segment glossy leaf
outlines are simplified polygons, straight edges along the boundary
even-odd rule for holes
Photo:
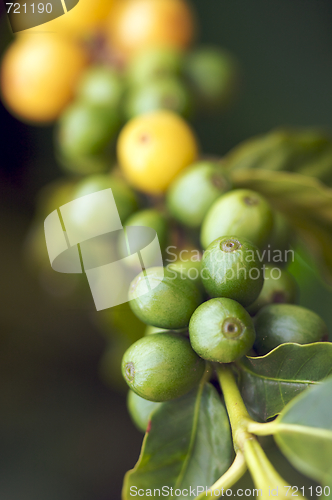
[[[241,386],[241,392],[246,405],[252,413],[261,419],[266,420],[280,413],[291,400],[310,385],[315,384],[332,374],[332,344],[326,342],[305,345],[293,344],[283,344],[264,356],[243,358],[238,364],[240,370]]]
[[[143,494],[140,498],[151,498],[154,489],[162,490],[163,486],[168,488],[170,494],[170,488],[183,490],[200,486],[211,486],[230,466],[233,454],[230,430],[227,414],[218,394],[211,384],[201,384],[198,388],[179,399],[164,403],[152,413],[148,432],[145,436],[140,457],[134,469],[128,472],[125,477],[123,491],[123,500],[129,500],[133,495],[133,491],[141,489]],[[180,499],[185,499],[185,496],[176,496]]]
[[[332,413],[331,409],[332,379],[331,377],[322,383],[307,390],[288,405],[273,424],[273,434],[278,446],[294,467],[304,474],[325,485],[332,485]]]
[[[285,171],[294,172],[309,176],[316,177],[331,186],[332,180],[332,138],[328,135],[318,130],[310,129],[278,129],[267,134],[249,139],[233,149],[225,158],[225,167],[232,171],[244,169],[255,169],[259,168],[274,171]]]
[[[264,195],[275,208],[284,214],[289,222],[311,251],[322,269],[323,277],[332,285],[332,190],[315,179],[298,174],[286,172],[274,172],[266,170],[255,169],[251,170],[239,170],[231,174],[235,187],[252,189]]]

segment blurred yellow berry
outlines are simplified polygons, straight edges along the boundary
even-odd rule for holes
[[[86,64],[86,55],[82,48],[71,41],[54,35],[46,34],[40,35],[21,35],[9,46],[2,62],[1,73],[1,81],[2,99],[12,112],[20,118],[30,122],[51,122],[55,120],[72,98],[77,82]]]
[[[166,190],[178,173],[194,161],[198,155],[198,143],[190,126],[180,117],[173,112],[161,110],[151,113],[141,115],[129,121],[120,134],[117,147],[118,159],[125,175],[130,183],[139,190],[152,194],[160,194]]]
[[[109,14],[113,6],[114,0],[80,0],[78,4],[64,15],[46,23],[44,25],[35,27],[25,31],[23,33],[46,30],[56,32],[54,33],[77,38],[85,38],[97,31]]]
[[[106,35],[112,48],[117,51],[125,57],[129,57],[135,53],[148,47],[161,46],[168,46],[183,49],[187,48],[193,41],[195,33],[195,25],[192,11],[186,0],[123,0],[116,4],[110,16],[106,30]]]

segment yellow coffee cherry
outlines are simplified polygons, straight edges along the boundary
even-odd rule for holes
[[[129,57],[147,47],[166,46],[182,49],[186,48],[192,43],[195,33],[195,25],[192,10],[186,0],[121,0],[115,5],[114,9],[111,13],[106,29],[106,35],[109,41],[109,45],[125,57]]]
[[[114,0],[80,0],[76,6],[65,14],[41,26],[37,26],[28,30],[25,30],[25,33],[36,31],[53,31],[58,34],[76,38],[86,38],[98,30],[100,26],[108,16],[113,6]]]
[[[184,120],[173,112],[161,110],[151,113],[141,115],[128,122],[120,134],[117,147],[118,159],[125,175],[130,183],[139,190],[151,194],[161,194],[166,190],[178,173],[194,161],[198,155],[198,143],[191,128]]]
[[[74,42],[52,34],[30,34],[20,36],[9,46],[2,62],[1,73],[1,82],[2,98],[10,110],[19,117],[29,122],[36,122],[45,123],[54,121],[72,98],[78,80],[86,64],[86,55],[82,48]]]

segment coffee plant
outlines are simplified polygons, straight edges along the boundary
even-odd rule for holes
[[[157,234],[165,265],[134,269],[138,273],[128,289],[128,302],[97,313],[93,318],[110,343],[101,362],[101,376],[113,387],[128,390],[128,410],[136,427],[145,434],[138,462],[124,477],[122,500],[136,497],[219,498],[226,495],[269,497],[332,498],[332,347],[325,321],[314,312],[297,304],[300,291],[291,269],[299,243],[303,245],[328,286],[332,284],[332,137],[318,130],[281,129],[247,140],[221,158],[207,157],[190,121],[205,114],[222,113],[236,101],[242,83],[238,60],[224,48],[194,45],[195,19],[190,5],[183,0],[125,0],[112,7],[100,2],[101,15],[76,25],[73,34],[47,35],[45,44],[36,43],[36,38],[16,37],[2,60],[1,81],[3,100],[10,110],[21,119],[34,124],[55,123],[54,145],[59,164],[66,177],[44,188],[39,197],[35,219],[25,245],[36,270],[53,293],[83,304],[88,300],[79,278],[56,274],[50,267],[44,241],[43,222],[48,214],[74,199],[111,188],[123,226],[151,227]],[[102,215],[93,203],[85,213],[72,212],[72,220],[94,228]],[[120,237],[114,250],[123,259],[126,255],[126,243]],[[127,28],[138,24],[144,13],[144,30]],[[141,241],[136,240],[132,254],[141,248]]]

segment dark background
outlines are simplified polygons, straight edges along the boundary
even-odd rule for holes
[[[61,174],[53,156],[52,129],[22,125],[0,105],[0,308],[0,500],[102,500],[119,499],[123,475],[136,462],[142,437],[133,427],[126,412],[124,395],[108,388],[99,378],[98,365],[106,342],[79,307],[55,300],[44,292],[33,274],[26,267],[24,256],[26,234],[34,213],[35,196],[40,187]],[[217,43],[231,50],[238,56],[243,68],[243,95],[236,108],[221,118],[202,120],[198,126],[204,152],[222,154],[242,140],[281,125],[322,126],[332,130],[332,5],[330,0],[195,0],[201,30],[200,37],[204,43]],[[2,51],[11,39],[6,19],[2,18],[0,29],[0,46]],[[330,320],[322,294],[311,306]],[[305,300],[310,307],[311,297],[307,296]]]

